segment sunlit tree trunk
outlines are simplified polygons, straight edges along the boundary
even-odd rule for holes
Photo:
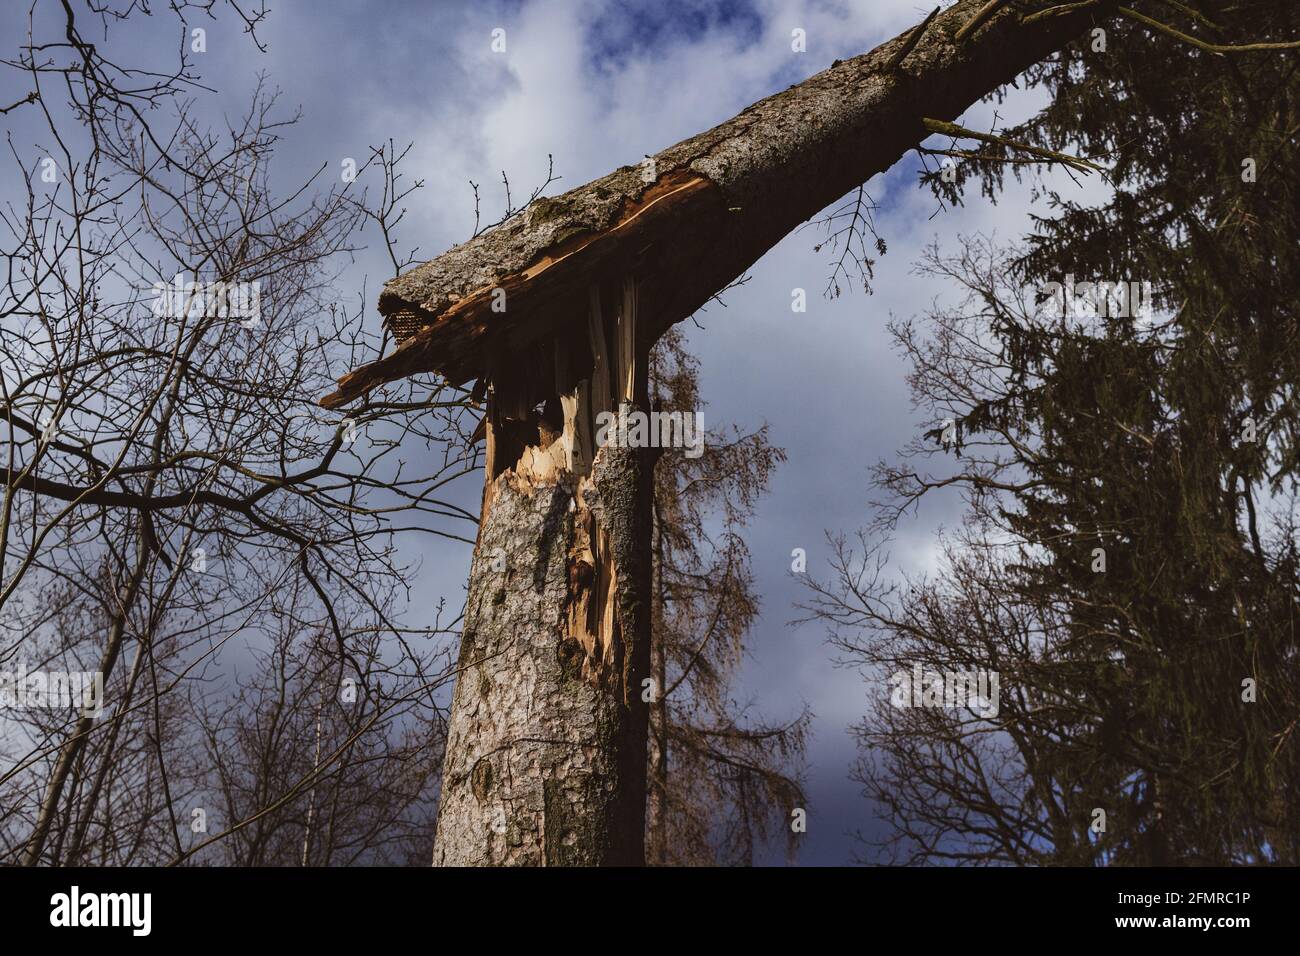
[[[636,285],[624,282],[614,310],[604,310],[594,293],[589,328],[590,375],[584,351],[573,362],[559,344],[554,354],[556,391],[540,415],[516,397],[504,378],[495,383],[487,414],[488,463],[483,515],[473,559],[434,854],[435,865],[633,865],[643,863],[646,784],[650,610],[650,530],[654,449],[611,442],[596,448],[596,414],[622,407],[627,413],[646,409],[647,342],[636,334]],[[574,382],[568,370],[582,367],[584,378]]]

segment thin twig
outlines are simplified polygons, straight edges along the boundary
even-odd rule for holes
[[[1085,172],[1092,171],[1105,172],[1103,167],[1082,158],[1010,140],[996,135],[976,132],[946,121],[924,118],[922,124],[928,132],[949,135],[955,139],[964,138],[973,139],[1023,151],[1043,159],[1062,163]]]
[[[1010,0],[991,0],[978,11],[964,26],[960,28],[955,36],[956,41],[961,42],[971,35],[1010,2]]]
[[[930,25],[941,11],[941,7],[936,7],[922,23],[909,34],[897,53],[892,56],[886,66],[886,70],[890,72],[896,70],[917,45]]]
[[[1207,52],[1223,54],[1243,52],[1300,49],[1300,41],[1259,43],[1236,45],[1210,43],[1184,33],[1173,27],[1153,19],[1126,7],[1118,7],[1117,11],[1123,16]]]

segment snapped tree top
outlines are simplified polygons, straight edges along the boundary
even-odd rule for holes
[[[1010,80],[1113,11],[1108,4],[1040,4],[1028,15],[999,1],[963,0],[870,52],[835,64],[800,84],[755,103],[725,123],[557,197],[536,199],[519,215],[386,283],[378,307],[401,344],[392,354],[345,375],[322,405],[340,407],[380,384],[423,372],[439,372],[454,384],[493,377],[493,370],[514,364],[510,356],[585,325],[590,285],[633,273],[638,279],[645,333],[652,336],[690,315],[796,226],[858,184],[884,170],[927,136],[926,118],[953,119],[982,96]],[[1035,16],[1045,7],[1060,15]]]

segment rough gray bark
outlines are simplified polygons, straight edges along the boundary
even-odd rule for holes
[[[435,865],[636,865],[644,860],[646,702],[642,702],[642,680],[648,675],[649,537],[645,525],[652,459],[644,450],[607,447],[598,452],[590,478],[564,477],[538,486],[508,470],[497,478],[475,551],[444,770],[434,858]]]
[[[637,865],[644,861],[648,703],[641,695],[649,670],[651,623],[651,510],[656,449],[632,447],[616,432],[598,449],[596,419],[601,412],[647,408],[649,343],[641,331],[636,280],[627,276],[619,283],[590,289],[585,334],[578,341],[560,341],[492,384],[486,418],[487,484],[473,563],[445,763],[433,862],[445,865]],[[537,414],[528,381],[545,382],[546,406]]]

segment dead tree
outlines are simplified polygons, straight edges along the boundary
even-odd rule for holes
[[[322,404],[338,408],[386,382],[433,370],[455,385],[476,380],[475,396],[486,399],[487,474],[450,726],[434,860],[440,864],[633,864],[643,862],[648,653],[652,449],[594,445],[595,415],[621,407],[645,410],[648,351],[662,331],[690,315],[795,227],[917,146],[937,127],[965,134],[948,121],[1092,27],[1119,17],[1163,25],[1110,0],[1063,3],[962,0],[901,36],[753,105],[726,123],[553,199],[536,199],[521,214],[387,283],[378,307],[401,344],[393,353],[344,377]],[[1039,161],[1067,159],[1037,150]]]

